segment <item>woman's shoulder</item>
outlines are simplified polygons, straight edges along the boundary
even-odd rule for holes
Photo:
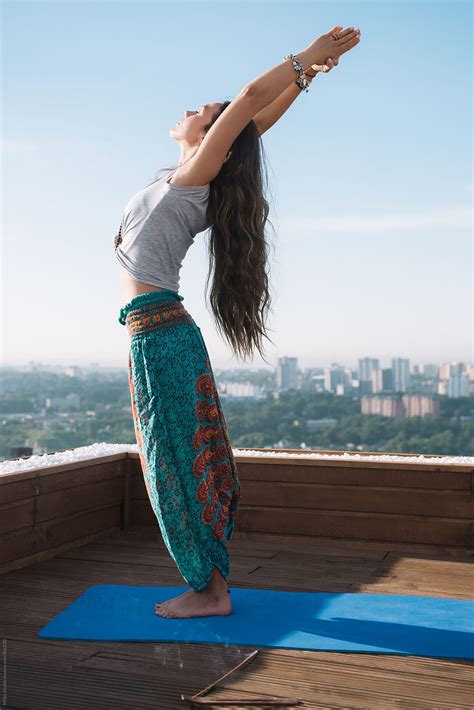
[[[163,186],[165,190],[189,191],[202,192],[207,192],[210,187],[210,183],[202,184],[195,184],[188,174],[187,176],[185,171],[178,167],[168,170],[169,171],[163,175]]]

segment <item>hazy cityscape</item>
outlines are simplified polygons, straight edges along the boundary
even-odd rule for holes
[[[356,370],[336,362],[329,367],[299,368],[297,356],[278,358],[277,368],[214,370],[218,389],[228,423],[232,444],[236,448],[287,448],[319,450],[369,451],[468,456],[474,454],[474,367],[467,363],[415,364],[404,358],[394,358],[384,367],[377,358],[359,358]],[[46,365],[31,360],[25,367],[2,367],[0,385],[0,460],[64,450],[99,442],[128,444],[135,442],[126,369],[105,367],[93,362],[87,367]]]

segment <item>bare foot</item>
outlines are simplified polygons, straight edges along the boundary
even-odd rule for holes
[[[155,605],[155,610],[156,610],[161,606],[165,605],[169,606],[169,603],[187,596],[191,595],[191,594],[194,590],[190,589],[181,594],[164,601],[165,602],[157,602]],[[227,593],[230,594],[230,591],[227,587]]]
[[[222,615],[231,613],[231,604],[227,582],[217,567],[214,567],[208,584],[204,590],[198,591],[191,589],[164,602],[155,604],[155,613],[161,616],[174,617],[206,616],[213,615]]]
[[[230,615],[232,612],[230,596],[225,589],[219,596],[205,591],[197,592],[190,590],[189,591],[164,603],[155,608],[155,613],[163,617],[172,618],[183,618],[198,617],[220,615]]]
[[[161,606],[175,600],[180,599],[185,596],[188,596],[192,590],[190,589],[185,592],[178,595],[162,602],[157,602],[155,605],[155,610],[157,610],[159,606]]]

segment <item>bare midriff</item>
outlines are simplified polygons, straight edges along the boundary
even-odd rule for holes
[[[138,295],[152,291],[166,290],[164,288],[158,287],[135,280],[125,268],[118,262],[119,274],[121,307],[128,303],[131,299]]]

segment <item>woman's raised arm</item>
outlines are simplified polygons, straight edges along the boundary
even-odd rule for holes
[[[245,86],[215,121],[205,136],[197,151],[189,161],[180,168],[181,175],[187,184],[201,185],[212,181],[220,171],[228,152],[234,141],[249,122],[266,106],[271,103],[294,82],[297,75],[291,59],[287,59],[268,70]],[[337,58],[357,44],[359,40],[359,33],[351,28],[339,33],[340,37],[336,40],[332,33],[339,27],[337,26],[329,32],[322,35],[297,55],[304,69],[308,68],[313,64],[323,64],[328,57]]]
[[[284,90],[276,99],[258,112],[253,119],[260,134],[261,135],[274,125],[286,112],[303,91],[296,81],[293,81],[291,85]],[[312,65],[310,73],[305,69],[305,78],[310,84],[316,75],[312,69],[317,69],[319,73],[327,73],[339,64],[339,58],[328,57],[323,65]],[[351,28],[343,30],[342,26],[336,26],[335,30],[340,38],[353,30]],[[352,47],[357,45],[352,43]],[[360,31],[358,30],[360,37]]]
[[[313,64],[323,65],[329,57],[336,59],[359,43],[360,32],[351,27],[345,30],[339,31],[340,26],[336,26],[328,32],[320,36],[305,49],[300,52],[296,53],[304,70],[308,69]],[[268,70],[248,84],[254,91],[259,107],[259,111],[274,101],[287,88],[293,83],[297,75],[291,59],[286,59],[281,63]],[[338,39],[334,38],[333,33],[337,31]]]
[[[258,130],[261,135],[274,125],[286,112],[303,90],[295,81],[286,89],[270,104],[259,111],[253,118]],[[330,57],[323,66],[317,71],[327,73],[337,64],[338,60],[333,61]],[[305,71],[305,77],[310,85],[317,74]]]

